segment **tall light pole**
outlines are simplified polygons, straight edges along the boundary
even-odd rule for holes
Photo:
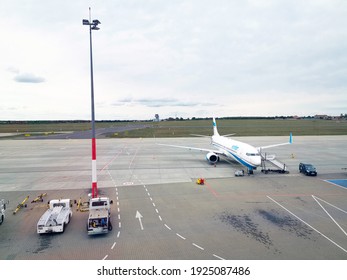
[[[97,182],[96,157],[96,147],[95,124],[95,120],[94,97],[94,90],[93,71],[93,67],[92,44],[92,30],[99,30],[98,24],[100,24],[99,20],[95,19],[91,22],[91,10],[89,7],[89,20],[87,19],[83,19],[83,25],[88,25],[89,27],[90,43],[90,59],[91,81],[91,111],[92,133],[92,198],[94,198],[98,197]]]

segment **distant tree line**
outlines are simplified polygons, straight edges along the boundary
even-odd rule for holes
[[[267,119],[271,120],[276,119],[324,119],[329,120],[338,118],[339,119],[347,119],[347,114],[341,114],[337,117],[334,117],[326,115],[306,116],[302,117],[294,116],[271,116],[267,117],[257,116],[244,116],[224,117],[220,117],[217,119],[228,120],[263,120]],[[0,122],[0,124],[38,124],[71,123],[90,123],[90,120],[25,120],[21,121],[15,120],[17,121],[11,120],[4,120]],[[174,117],[170,117],[165,119],[161,119],[161,121],[176,121],[199,120],[211,120],[213,117],[196,117],[188,118],[178,117],[172,118]],[[104,123],[125,122],[151,122],[154,120],[152,119],[148,120],[97,120],[96,123]]]
[[[31,120],[19,121],[8,120],[4,121],[0,121],[1,124],[48,124],[59,123],[57,124],[66,123],[91,123],[91,121],[89,120]],[[97,120],[96,123],[104,123],[123,122],[134,122],[134,120]]]
[[[324,116],[326,117],[319,117],[319,115],[311,116],[304,116],[300,117],[296,116],[270,116],[266,117],[262,116],[244,116],[224,117],[218,117],[219,120],[264,120],[269,119],[267,120],[282,119],[323,119],[327,120],[338,119],[347,119],[347,114],[342,114],[339,116],[334,116],[336,117],[325,115]],[[209,120],[213,118],[211,117],[203,117],[205,118],[197,117],[187,118],[185,119],[181,117],[179,118],[180,117],[172,118],[174,117],[170,117],[166,119],[162,119],[162,121],[175,121],[196,120]]]
[[[291,116],[273,116],[269,117],[255,116],[237,116],[235,117],[218,117],[219,120],[250,120],[269,119],[292,119],[295,117]],[[203,118],[199,117],[194,117],[185,119],[181,117],[180,118],[176,117],[177,118],[170,117],[162,120],[169,121],[176,121],[195,120],[209,120],[213,118],[211,117],[207,117]],[[311,118],[309,117],[304,117],[307,118]]]

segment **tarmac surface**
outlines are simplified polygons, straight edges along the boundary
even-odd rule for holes
[[[123,139],[97,139],[97,159],[99,195],[107,195],[113,200],[112,209],[113,231],[106,235],[88,237],[86,230],[88,212],[79,212],[74,204],[72,220],[63,234],[37,235],[36,230],[37,221],[46,210],[48,199],[65,198],[88,200],[91,184],[91,140],[76,139],[54,140],[0,140],[0,197],[9,200],[5,220],[0,227],[0,259],[8,260],[19,259],[120,259],[131,260],[152,259],[156,260],[233,259],[239,260],[278,259],[347,259],[347,189],[344,185],[347,175],[347,136],[294,137],[294,144],[269,149],[289,168],[290,174],[262,173],[259,169],[251,176],[235,177],[234,172],[243,167],[236,163],[221,161],[216,167],[206,162],[204,153],[156,145],[158,143],[210,148],[209,140],[205,138]],[[258,146],[287,142],[287,137],[237,137],[237,139]],[[297,171],[300,162],[311,163],[317,167],[318,177],[307,177]],[[27,207],[21,209],[14,215],[13,210],[28,195]],[[44,192],[48,193],[43,203],[30,203],[34,198]],[[196,185],[196,178],[205,178],[205,185]],[[135,217],[138,210],[142,216],[141,221]]]
[[[41,140],[46,140],[69,139],[92,139],[92,130],[86,130],[84,131],[73,131],[63,132],[55,134],[41,135],[35,135],[35,133],[30,135],[30,139]],[[95,131],[96,138],[100,139],[102,138],[106,138],[116,133],[120,133],[126,131],[136,130],[139,129],[143,129],[151,125],[137,124],[129,123],[124,126],[116,126],[105,128],[96,128]],[[28,139],[24,136],[17,136],[17,139],[21,140]],[[4,134],[0,136],[1,137],[15,136],[16,134],[9,135]]]

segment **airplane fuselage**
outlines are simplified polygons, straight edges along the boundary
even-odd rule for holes
[[[262,155],[260,154],[262,149],[290,144],[292,144],[292,134],[290,134],[289,142],[260,147],[255,147],[246,143],[225,137],[229,135],[220,135],[218,132],[216,122],[214,117],[213,119],[213,134],[211,138],[211,144],[218,149],[210,149],[193,147],[185,146],[172,145],[158,144],[159,145],[169,146],[178,148],[182,148],[192,150],[196,150],[204,152],[207,152],[206,156],[206,160],[211,164],[217,164],[221,156],[235,161],[239,163],[247,168],[249,174],[253,174],[253,170],[260,166],[262,162]]]
[[[212,145],[216,147],[220,151],[229,158],[240,163],[248,168],[248,170],[254,170],[261,165],[261,157],[258,150],[254,147],[246,143],[227,138],[219,135],[213,135],[212,138]]]

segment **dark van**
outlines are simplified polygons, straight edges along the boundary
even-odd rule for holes
[[[300,173],[304,173],[305,175],[312,176],[317,176],[317,172],[315,167],[311,164],[300,163],[299,165],[299,169]]]

